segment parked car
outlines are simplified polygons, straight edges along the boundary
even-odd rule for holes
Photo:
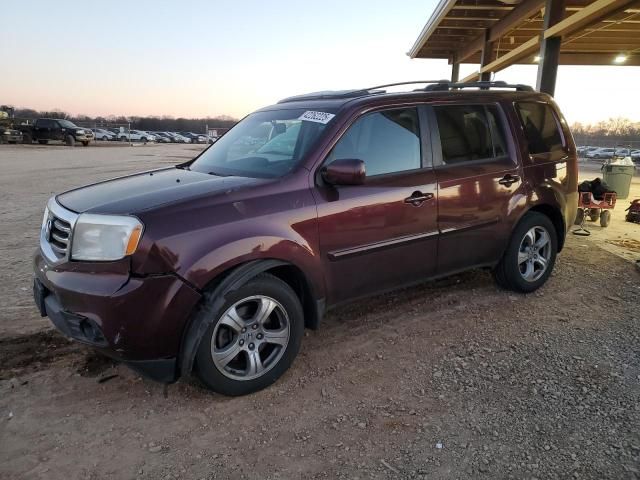
[[[204,135],[191,132],[177,132],[184,137],[191,139],[192,144],[193,143],[207,143],[207,137]]]
[[[23,135],[21,131],[14,128],[0,126],[0,144],[5,143],[15,144],[18,143],[23,143]]]
[[[131,130],[118,133],[118,140],[123,141],[141,142],[146,143],[155,141],[155,136],[148,132],[140,130],[131,129]]]
[[[24,143],[32,143],[36,141],[41,144],[46,144],[52,141],[61,141],[72,147],[76,142],[80,142],[83,146],[87,146],[94,138],[93,132],[88,128],[79,127],[68,120],[64,119],[56,119],[42,118],[36,120],[33,125],[20,125],[15,127],[23,133]]]
[[[191,139],[187,137],[185,137],[181,135],[176,132],[165,132],[173,138],[176,143],[191,143]]]
[[[94,128],[92,130],[94,134],[96,140],[105,141],[110,141],[115,139],[115,134],[112,132],[108,130],[100,128]]]
[[[305,327],[317,329],[327,309],[345,302],[473,268],[489,268],[500,287],[520,292],[533,292],[547,282],[576,214],[578,171],[575,145],[566,123],[552,98],[528,87],[497,82],[469,83],[469,89],[438,82],[416,92],[382,93],[383,86],[352,91],[328,92],[292,97],[248,115],[207,150],[186,163],[82,187],[51,197],[44,212],[39,249],[34,256],[34,298],[39,309],[66,335],[115,357],[158,381],[171,382],[194,371],[209,388],[230,396],[250,393],[272,384],[290,367],[299,349]]]
[[[152,132],[156,139],[156,142],[161,143],[170,143],[173,141],[171,137],[164,132]]]
[[[597,148],[597,149],[587,152],[586,156],[587,158],[602,159],[609,159],[613,157],[615,149],[613,148]]]
[[[640,162],[640,150],[633,150],[630,152],[630,156],[635,163]]]

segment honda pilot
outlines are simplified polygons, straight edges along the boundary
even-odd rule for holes
[[[215,143],[186,163],[81,187],[52,197],[45,208],[39,248],[34,257],[34,298],[39,309],[63,334],[117,359],[149,377],[167,383],[194,372],[208,388],[226,395],[248,394],[272,384],[290,367],[300,348],[305,328],[318,329],[327,310],[339,304],[470,269],[489,268],[500,287],[522,293],[534,292],[548,280],[578,207],[576,147],[566,122],[552,98],[528,87],[497,82],[457,83],[435,82],[408,92],[388,92],[385,85],[368,89],[316,93],[288,98],[248,115]]]

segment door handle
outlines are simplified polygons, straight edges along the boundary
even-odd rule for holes
[[[508,174],[498,181],[498,183],[506,186],[509,187],[514,183],[520,181],[520,177],[521,176]]]
[[[411,196],[404,199],[404,203],[410,204],[416,207],[422,205],[426,201],[433,199],[434,195],[431,193],[423,193],[419,191],[415,191]]]

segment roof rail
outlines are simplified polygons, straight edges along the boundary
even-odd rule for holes
[[[442,82],[429,85],[423,90],[430,91],[446,91],[454,89],[475,88],[485,89],[498,88],[509,88],[514,89],[517,91],[522,91],[531,92],[535,90],[531,86],[522,84],[509,84],[504,81],[477,81],[475,82],[467,82],[463,83],[453,82]]]
[[[278,104],[306,100],[342,99],[353,98],[373,93],[385,93],[383,92],[374,92],[364,91],[360,89],[353,89],[351,90],[323,91],[297,95],[285,98],[278,101]]]
[[[303,100],[339,99],[352,98],[373,94],[382,94],[387,92],[382,88],[404,85],[421,84],[440,84],[449,83],[449,81],[445,79],[446,80],[428,80],[414,81],[390,83],[362,89],[358,89],[331,91],[322,91],[288,97],[277,102],[280,103],[286,103]]]
[[[482,81],[462,83],[454,82],[444,79],[439,80],[427,80],[400,82],[379,85],[363,89],[340,90],[334,91],[322,91],[288,97],[278,101],[279,104],[305,100],[347,99],[369,95],[387,93],[383,88],[405,85],[424,84],[428,84],[426,87],[417,89],[412,91],[448,91],[453,89],[474,88],[486,89],[495,88],[512,88],[518,91],[534,91],[532,87],[522,84],[508,84],[503,81]]]

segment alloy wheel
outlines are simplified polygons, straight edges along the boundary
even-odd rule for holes
[[[536,282],[547,270],[552,250],[551,239],[548,231],[544,227],[536,226],[528,230],[521,241],[518,253],[518,265],[520,273],[523,279],[529,282]]]
[[[234,380],[249,380],[262,376],[276,365],[284,353],[288,344],[290,336],[290,322],[286,311],[279,302],[268,296],[256,295],[240,300],[228,308],[216,325],[211,340],[211,356],[214,364],[221,373]]]

